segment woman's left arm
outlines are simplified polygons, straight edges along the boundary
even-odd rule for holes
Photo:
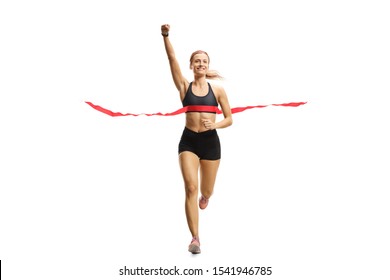
[[[231,108],[228,99],[227,95],[223,87],[220,87],[218,97],[218,103],[220,104],[222,112],[224,116],[224,119],[220,121],[215,123],[215,129],[221,128],[225,128],[232,125],[233,121],[232,117]]]

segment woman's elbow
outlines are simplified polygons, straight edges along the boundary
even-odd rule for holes
[[[228,119],[228,126],[231,126],[233,123],[233,119],[231,115]]]

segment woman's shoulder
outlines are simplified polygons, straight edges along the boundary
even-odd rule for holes
[[[213,82],[214,83],[211,83],[209,82],[210,85],[212,90],[216,96],[217,95],[224,94],[225,92],[224,88],[221,84]]]

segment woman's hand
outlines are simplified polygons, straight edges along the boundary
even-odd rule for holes
[[[217,128],[216,127],[215,123],[208,119],[202,119],[202,122],[205,128],[209,130],[213,130]]]
[[[161,31],[164,35],[165,34],[169,33],[170,27],[170,25],[169,24],[165,24],[161,26]]]

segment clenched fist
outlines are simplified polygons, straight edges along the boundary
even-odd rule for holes
[[[202,122],[205,128],[209,130],[212,130],[216,128],[215,123],[208,119],[202,119]]]
[[[165,24],[161,26],[161,31],[162,35],[167,36],[169,32],[170,28],[170,25],[169,24]]]

